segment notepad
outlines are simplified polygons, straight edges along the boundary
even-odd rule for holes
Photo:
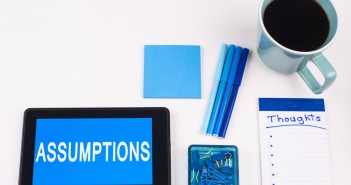
[[[261,161],[262,185],[332,185],[331,165],[328,138],[328,132],[325,113],[324,100],[320,99],[281,98],[259,98],[259,125],[260,139]]]
[[[200,46],[190,45],[145,45],[144,50],[144,98],[194,98],[198,99],[201,98],[201,75],[200,52]]]

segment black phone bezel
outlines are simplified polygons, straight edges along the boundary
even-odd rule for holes
[[[21,156],[19,178],[19,185],[32,185],[34,160],[34,150],[36,130],[36,120],[40,118],[152,118],[152,141],[153,181],[153,185],[171,185],[171,174],[170,133],[170,114],[168,109],[163,107],[142,107],[140,108],[30,108],[25,111],[24,116],[22,139]]]

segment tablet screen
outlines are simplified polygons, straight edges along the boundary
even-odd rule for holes
[[[140,184],[144,185],[153,184],[152,139],[152,118],[43,118],[36,119],[35,143],[34,146],[33,185],[70,184],[113,184],[117,185],[134,184]]]

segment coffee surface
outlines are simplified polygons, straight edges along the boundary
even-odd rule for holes
[[[327,15],[322,7],[314,0],[274,0],[268,4],[264,13],[263,20],[264,25],[269,34],[279,43],[287,48],[298,51],[312,51],[320,48],[328,37],[330,25]]]

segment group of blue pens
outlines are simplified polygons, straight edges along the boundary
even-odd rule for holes
[[[235,151],[231,150],[227,147],[219,150],[214,148],[212,148],[206,152],[200,149],[196,149],[196,146],[195,149],[191,151],[191,158],[189,162],[190,163],[189,174],[189,185],[238,185],[237,157]]]
[[[206,114],[202,128],[201,133],[215,136],[219,138],[225,138],[230,119],[235,102],[239,87],[241,83],[245,67],[249,52],[249,49],[238,46],[223,44],[221,48],[220,54],[215,75],[215,77]]]

